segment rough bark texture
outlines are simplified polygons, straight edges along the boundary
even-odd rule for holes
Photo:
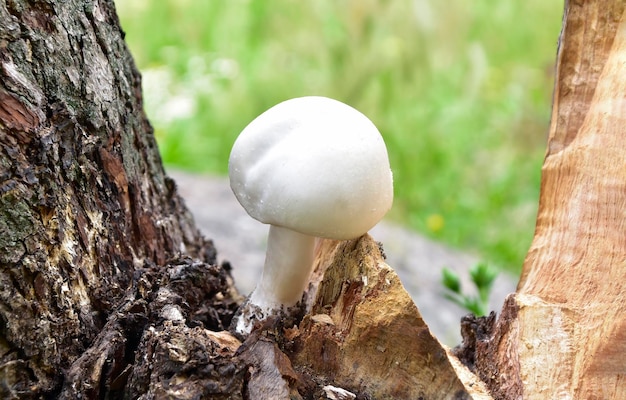
[[[140,78],[125,44],[112,1],[0,1],[0,398],[37,398],[41,397],[96,398],[123,388],[129,375],[139,388],[141,383],[126,368],[140,343],[156,352],[172,338],[159,332],[170,330],[163,321],[194,321],[218,328],[228,325],[237,297],[228,284],[228,273],[215,266],[215,252],[211,243],[202,238],[178,196],[173,182],[165,176],[150,126],[142,110]],[[215,298],[177,291],[172,287],[180,273],[195,281],[183,283],[221,296],[219,312],[212,308]],[[180,309],[168,312],[156,300],[178,300],[169,305]],[[193,257],[195,267],[180,264],[182,255]],[[175,327],[177,335],[193,335],[192,328]],[[154,329],[152,336],[142,336],[145,327]]]
[[[567,1],[558,55],[552,120],[546,157],[543,168],[540,203],[535,237],[525,262],[517,293],[508,299],[491,338],[480,343],[476,367],[498,398],[509,399],[525,398],[626,399],[626,242],[624,234],[626,227],[626,83],[626,4],[622,1]]]

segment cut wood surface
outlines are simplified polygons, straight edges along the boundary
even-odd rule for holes
[[[477,368],[499,398],[550,399],[626,399],[626,192],[626,4],[622,1],[569,1],[566,5],[564,24],[558,53],[553,111],[547,152],[542,172],[540,203],[535,236],[525,262],[517,293],[506,302],[493,339],[482,343]]]
[[[430,332],[419,311],[402,285],[396,273],[385,263],[378,244],[368,234],[359,239],[340,242],[325,240],[320,244],[310,291],[306,295],[312,305],[294,335],[295,346],[291,357],[296,368],[310,371],[317,377],[326,379],[343,388],[378,399],[414,399],[419,398],[436,399],[491,398],[479,382],[467,371],[457,376],[456,368],[465,369],[451,361],[449,353]]]

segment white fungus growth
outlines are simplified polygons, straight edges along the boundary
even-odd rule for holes
[[[271,108],[252,121],[241,133],[232,148],[229,163],[229,175],[232,190],[240,203],[253,218],[270,225],[267,254],[261,279],[236,320],[236,331],[245,335],[251,330],[254,322],[296,304],[301,298],[312,268],[315,237],[343,240],[357,238],[377,224],[391,207],[393,199],[392,175],[384,141],[374,124],[360,112],[342,102],[322,97],[303,97],[286,101]]]

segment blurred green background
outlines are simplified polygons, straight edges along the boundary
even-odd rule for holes
[[[395,201],[390,219],[460,249],[471,251],[491,264],[518,273],[534,232],[541,166],[544,154],[550,113],[554,63],[563,7],[562,2],[539,0],[412,0],[379,1],[367,0],[115,0],[126,39],[142,73],[146,109],[155,130],[164,162],[170,166],[205,173],[226,174],[229,151],[240,130],[259,114],[282,100],[307,95],[321,95],[336,98],[360,110],[378,126],[387,144],[395,182]]]

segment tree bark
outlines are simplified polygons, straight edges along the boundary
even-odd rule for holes
[[[100,394],[120,392],[131,372],[128,368],[140,343],[167,342],[165,320],[174,325],[183,317],[217,330],[229,325],[238,298],[226,271],[216,266],[215,249],[200,235],[176,191],[174,182],[165,176],[152,130],[142,108],[140,77],[124,41],[112,1],[1,1],[0,10],[0,398],[79,398],[99,398]],[[178,335],[193,335],[190,329],[176,328]],[[149,325],[152,329],[152,339],[142,334]]]
[[[624,76],[626,65],[626,4],[622,1],[567,1],[558,55],[552,119],[547,151],[542,173],[540,203],[534,240],[528,253],[516,294],[507,299],[492,337],[479,343],[477,370],[489,384],[496,397],[506,399],[526,398],[626,399],[626,317],[623,311],[626,306],[626,242],[623,237],[626,226],[626,83]]]

